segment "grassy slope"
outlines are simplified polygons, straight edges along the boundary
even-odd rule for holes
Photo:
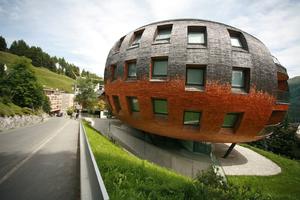
[[[291,200],[296,200],[300,199],[300,162],[298,161],[288,159],[281,156],[252,147],[247,145],[247,147],[270,159],[281,167],[282,171],[279,175],[265,177],[255,176],[229,176],[228,179],[231,183],[242,185],[249,185],[254,188],[258,189],[265,193],[269,194],[275,199],[282,200],[280,199]]]
[[[112,199],[183,199],[183,190],[187,185],[191,186],[191,179],[177,174],[166,169],[150,163],[144,160],[142,160],[126,152],[119,147],[113,144],[104,137],[85,124],[85,128],[94,154],[110,198]]]
[[[72,92],[72,84],[76,81],[66,76],[57,74],[45,68],[32,66],[32,68],[37,77],[38,81],[41,85],[45,85],[46,87],[55,88],[69,92]],[[30,59],[5,52],[0,51],[0,63],[8,64],[7,65],[8,67],[15,62],[22,59],[26,59],[30,60]]]
[[[300,76],[298,76],[293,78],[289,80],[288,80],[290,92],[290,103],[289,115],[292,119],[295,118],[300,118],[300,83]]]

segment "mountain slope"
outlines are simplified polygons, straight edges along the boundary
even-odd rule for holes
[[[300,75],[289,80],[288,81],[290,93],[290,105],[288,113],[289,114],[289,118],[293,121],[295,121],[300,122]]]
[[[44,86],[51,88],[57,88],[64,91],[68,92],[72,92],[72,86],[75,82],[75,80],[63,75],[58,74],[51,71],[45,68],[41,67],[34,67],[36,66],[31,65],[39,83]],[[0,52],[0,63],[5,64],[9,67],[14,63],[18,61],[23,59],[27,59],[28,61],[32,61],[31,60],[27,58],[22,56],[18,56],[13,54],[1,51]]]

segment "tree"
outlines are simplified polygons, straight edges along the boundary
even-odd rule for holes
[[[23,56],[30,57],[28,56],[30,48],[26,43],[24,40],[17,40],[19,41],[14,41],[11,45],[9,51],[14,54],[21,56]]]
[[[42,108],[44,112],[49,113],[50,113],[51,109],[51,106],[50,101],[48,97],[49,96],[44,95],[44,98]]]
[[[22,60],[12,66],[8,71],[4,81],[5,84],[3,85],[6,89],[5,91],[13,103],[21,107],[28,107],[34,109],[40,108],[43,104],[45,98],[44,95],[42,86],[38,83],[36,78],[33,72],[31,71],[29,62],[25,60]]]
[[[79,78],[76,83],[79,90],[79,93],[76,95],[75,100],[76,101],[85,109],[92,110],[94,110],[95,106],[97,106],[97,95],[95,91],[94,92],[94,87],[95,87],[92,80],[88,78]]]
[[[6,51],[7,49],[7,44],[4,37],[0,36],[0,51]]]

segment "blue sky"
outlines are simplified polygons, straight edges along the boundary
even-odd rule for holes
[[[134,29],[151,22],[168,19],[181,18],[196,18],[217,21],[237,27],[259,38],[288,70],[290,77],[300,76],[300,1],[294,0],[262,0],[258,1],[252,0],[183,0],[112,0],[0,0],[0,35],[4,36],[9,44],[14,40],[23,39],[30,45],[39,46],[51,55],[62,57],[75,64],[103,76],[106,58],[110,49],[119,38]]]

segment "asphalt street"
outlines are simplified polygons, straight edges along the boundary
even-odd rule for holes
[[[3,132],[0,132],[0,200],[46,200],[61,199],[65,200],[72,199],[80,199],[79,148],[78,140],[79,128],[78,121],[62,118],[52,118],[47,121],[40,124],[28,127],[15,129]]]

